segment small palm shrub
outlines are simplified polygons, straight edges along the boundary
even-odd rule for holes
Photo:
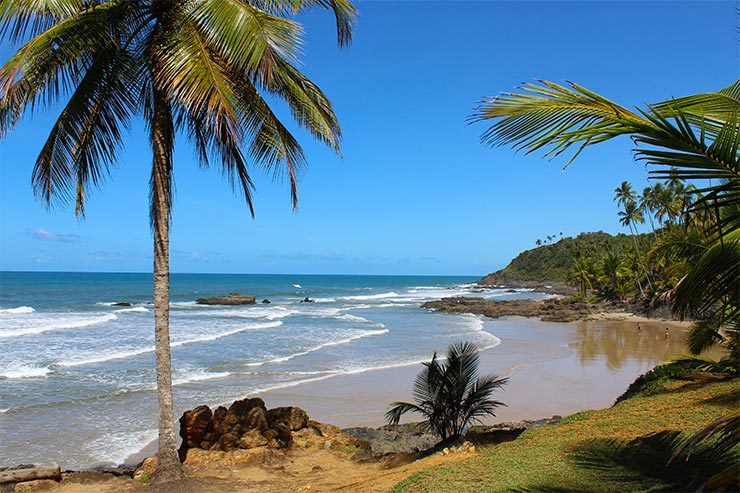
[[[506,405],[491,398],[492,393],[507,383],[508,379],[492,375],[478,377],[479,360],[477,348],[469,342],[461,342],[449,346],[444,361],[439,360],[435,352],[430,363],[423,363],[425,368],[415,379],[413,393],[415,403],[399,402],[391,402],[385,417],[389,424],[397,424],[404,413],[413,412],[421,414],[425,419],[427,425],[443,440],[459,437],[469,424],[480,421],[484,416],[495,416],[494,412],[497,407]]]

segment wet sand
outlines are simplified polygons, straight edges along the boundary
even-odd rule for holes
[[[683,325],[661,321],[641,320],[641,330],[637,331],[637,322],[624,320],[551,323],[530,319],[514,317],[486,322],[484,329],[501,338],[501,344],[480,354],[481,374],[509,375],[509,384],[494,397],[506,403],[488,423],[564,415],[584,410],[610,406],[636,377],[672,357],[686,353],[684,343],[685,329]],[[384,424],[384,414],[391,400],[411,400],[411,385],[422,364],[338,376],[260,394],[269,407],[293,405],[304,408],[313,419],[342,426],[378,426]],[[410,421],[416,420],[413,415],[408,415]]]
[[[510,378],[508,384],[493,397],[507,405],[498,409],[496,417],[485,420],[486,424],[566,415],[585,410],[611,406],[637,376],[678,355],[686,354],[685,343],[686,323],[630,317],[625,319],[569,322],[565,323],[543,322],[534,318],[510,317],[486,322],[483,328],[502,340],[499,346],[480,352],[480,374],[492,373]],[[412,400],[411,390],[414,379],[423,366],[419,364],[334,376],[321,380],[261,393],[255,395],[264,399],[268,407],[297,406],[307,411],[311,419],[343,427],[366,426],[376,427],[385,424],[384,415],[390,402],[396,400]],[[126,460],[126,464],[135,465],[147,456],[156,454],[156,440]],[[402,422],[419,421],[418,416],[409,413]]]

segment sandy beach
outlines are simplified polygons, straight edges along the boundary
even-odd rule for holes
[[[610,406],[635,378],[663,361],[686,352],[684,344],[686,322],[652,320],[625,314],[626,319],[554,323],[516,317],[485,322],[485,329],[501,339],[500,345],[480,353],[481,372],[510,376],[509,384],[495,397],[507,404],[490,423],[564,415],[584,410]],[[417,364],[335,377],[259,394],[271,406],[295,405],[304,408],[313,419],[342,426],[379,426],[384,424],[384,415],[389,401],[410,399],[412,381],[423,365]],[[622,314],[609,313],[604,316],[622,317]],[[637,321],[641,322],[641,332],[637,330]],[[666,338],[665,327],[670,330]]]

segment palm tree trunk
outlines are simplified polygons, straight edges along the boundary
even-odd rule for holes
[[[158,483],[175,481],[182,478],[182,469],[178,455],[174,425],[171,357],[169,327],[169,235],[170,218],[173,132],[171,113],[168,103],[162,95],[157,93],[155,97],[151,131],[151,136],[154,158],[151,181],[152,195],[151,212],[154,237],[154,280],[155,341],[159,436],[158,449],[158,458],[155,479]]]
[[[632,238],[634,243],[637,265],[641,267],[645,270],[644,266],[640,265],[643,263],[640,260],[640,251],[636,239],[635,232],[633,232],[632,223],[628,223],[629,227]],[[635,272],[635,279],[642,297],[644,298],[645,296],[643,289],[639,280],[638,274]]]

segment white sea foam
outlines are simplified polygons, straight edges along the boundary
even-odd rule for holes
[[[338,298],[341,300],[354,301],[375,300],[388,299],[395,298],[399,296],[399,294],[395,292],[388,292],[384,293],[377,294],[371,295],[367,295],[349,296]]]
[[[256,307],[244,308],[222,309],[211,310],[196,314],[199,317],[213,317],[238,318],[276,320],[291,316],[300,313],[294,310],[290,310],[283,307],[276,306],[269,308]]]
[[[9,324],[15,327],[8,329],[4,328],[0,330],[0,339],[24,336],[29,335],[34,335],[50,331],[80,328],[99,324],[111,321],[117,319],[116,315],[111,313],[91,315],[83,314],[73,314],[59,313],[49,314],[43,313],[21,319],[12,319],[2,318],[3,324]]]
[[[47,367],[35,367],[24,365],[13,367],[0,370],[0,377],[7,379],[39,378],[48,375],[54,371]]]
[[[15,314],[26,314],[35,312],[35,309],[29,306],[20,306],[20,307],[4,309],[0,309],[0,313]]]
[[[286,356],[278,357],[263,361],[250,363],[247,363],[243,366],[252,367],[262,366],[268,364],[283,363],[298,357],[304,356],[327,347],[331,347],[346,344],[358,339],[370,336],[380,335],[388,333],[388,329],[382,330],[363,331],[345,338],[320,344],[304,351],[291,354]]]
[[[0,409],[0,414],[4,414],[9,412],[12,409],[10,408],[2,408],[4,409]]]
[[[360,323],[371,323],[373,322],[363,317],[358,316],[350,314],[343,314],[335,317],[336,319],[344,321]]]
[[[138,432],[126,430],[115,432],[108,430],[104,435],[85,444],[85,449],[90,451],[90,455],[99,458],[100,462],[118,465],[123,464],[130,456],[140,451],[146,446],[157,438],[157,430],[152,429]]]
[[[210,372],[206,370],[200,369],[196,369],[181,377],[173,379],[173,385],[181,385],[193,382],[227,377],[232,374],[229,372]]]
[[[106,354],[99,354],[95,356],[87,358],[81,358],[63,361],[58,361],[53,365],[64,367],[74,367],[116,360],[124,359],[143,354],[154,352],[155,348],[153,345],[145,347],[121,350],[116,350]],[[177,347],[200,342],[208,342],[230,336],[242,332],[250,330],[258,330],[279,327],[283,323],[279,321],[257,324],[245,325],[226,331],[210,334],[205,334],[191,338],[172,342],[170,347]]]
[[[115,310],[115,313],[149,313],[150,310],[142,306],[138,306],[138,307],[125,308],[117,310]]]
[[[329,303],[338,301],[334,298],[328,297],[326,298],[315,298],[314,301],[318,303]]]
[[[299,284],[293,284],[292,286],[295,288],[302,289],[302,286]]]

